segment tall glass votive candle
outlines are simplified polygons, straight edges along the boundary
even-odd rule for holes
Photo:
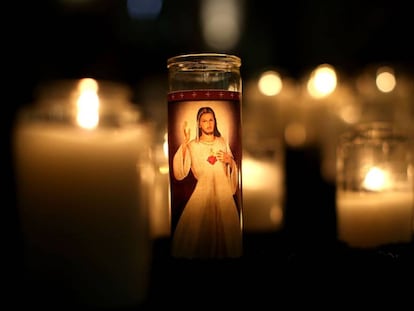
[[[169,83],[168,98],[168,136],[171,198],[171,223],[172,237],[171,252],[174,257],[190,258],[236,258],[242,256],[242,232],[241,167],[242,163],[241,124],[241,99],[242,83],[240,73],[241,60],[238,56],[223,54],[206,53],[181,55],[170,58],[167,62]]]
[[[57,81],[45,84],[33,105],[23,108],[17,117],[14,132],[14,151],[17,187],[17,196],[24,246],[24,256],[29,282],[27,291],[33,293],[33,303],[43,305],[58,304],[97,308],[115,308],[141,305],[147,297],[151,255],[147,204],[149,190],[152,184],[149,160],[149,153],[152,137],[151,130],[141,118],[139,109],[129,102],[127,88],[121,84],[108,81],[97,81],[89,78],[71,81]]]
[[[375,248],[394,244],[409,243],[412,239],[413,205],[413,187],[411,143],[407,135],[397,129],[390,123],[375,122],[359,125],[352,130],[342,135],[339,142],[337,152],[337,161],[336,202],[338,239],[351,247],[360,248]]]

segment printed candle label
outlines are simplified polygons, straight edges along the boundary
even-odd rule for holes
[[[241,196],[241,159],[242,158],[240,92],[217,90],[175,91],[168,94],[168,136],[170,175],[171,199],[171,223],[172,253],[173,257],[196,258],[211,258],[240,257],[242,253],[242,224],[241,217],[242,213]]]

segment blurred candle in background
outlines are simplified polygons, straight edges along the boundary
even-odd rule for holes
[[[370,248],[399,243],[409,243],[412,239],[413,201],[412,158],[409,139],[405,134],[400,132],[389,123],[376,122],[357,126],[354,131],[346,132],[341,138],[338,148],[337,177],[337,192],[336,197],[338,238],[352,247],[365,248]]]
[[[151,235],[153,239],[169,238],[171,231],[170,222],[171,224],[170,213],[170,189],[169,176],[168,153],[168,141],[167,132],[165,131],[162,142],[158,141],[155,145],[153,154],[155,167],[155,175],[154,184],[151,192],[153,196],[150,205]]]
[[[382,121],[397,124],[399,128],[406,129],[411,128],[412,122],[410,112],[412,108],[410,89],[412,89],[412,81],[398,70],[396,66],[374,65],[365,69],[365,71],[356,77],[356,95],[362,103],[363,112],[361,116],[363,117],[362,122]]]
[[[151,199],[150,202],[150,222],[151,236],[153,240],[168,238],[170,237],[171,229],[170,225],[171,223],[169,169],[168,160],[167,106],[165,104],[165,95],[167,92],[167,86],[164,82],[164,75],[158,75],[152,76],[148,75],[145,80],[140,83],[134,93],[137,100],[140,104],[144,114],[150,119],[154,129],[154,137],[152,151],[152,162],[154,166],[154,184],[150,192]]]
[[[361,109],[360,104],[355,98],[353,90],[347,81],[341,81],[341,82],[332,94],[326,98],[327,103],[325,107],[324,119],[319,122],[319,141],[321,153],[321,174],[325,181],[335,185],[336,165],[336,146],[338,139],[341,134],[349,129],[355,124],[359,122]]]
[[[149,235],[148,206],[148,194],[154,178],[149,159],[152,136],[151,127],[140,119],[140,110],[129,102],[127,88],[120,84],[89,79],[71,81],[59,81],[46,85],[41,91],[35,105],[22,109],[17,118],[14,133],[14,146],[18,202],[24,246],[24,254],[28,277],[28,292],[33,292],[33,303],[101,307],[116,307],[138,305],[146,299],[151,255],[151,245]]]
[[[244,95],[243,140],[243,165],[242,169],[243,185],[243,216],[244,232],[249,233],[269,233],[281,230],[284,224],[285,175],[284,164],[284,148],[282,136],[283,122],[283,112],[286,107],[282,107],[289,95],[285,89],[284,80],[279,72],[275,70],[266,70],[260,74],[257,80],[247,82]]]
[[[274,148],[270,149],[266,152],[249,154],[247,151],[244,155],[243,176],[243,202],[244,210],[243,219],[245,232],[250,233],[259,233],[274,232],[282,229],[284,222],[284,181],[283,152],[275,144]]]

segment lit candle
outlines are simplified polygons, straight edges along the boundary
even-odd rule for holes
[[[412,235],[413,194],[412,190],[403,191],[405,190],[380,191],[380,182],[382,186],[389,181],[378,168],[374,167],[368,172],[364,181],[367,191],[339,191],[337,194],[337,207],[338,233],[339,239],[355,247],[374,247],[394,243],[403,243],[411,241]],[[378,176],[372,177],[373,174]]]
[[[112,307],[127,306],[143,302],[146,296],[151,250],[148,227],[147,194],[152,181],[146,159],[151,138],[149,129],[142,123],[137,122],[137,111],[115,96],[107,98],[99,97],[97,90],[85,89],[77,97],[76,127],[63,111],[68,100],[52,100],[45,107],[47,113],[38,113],[39,107],[27,111],[32,114],[26,119],[28,113],[24,111],[17,121],[14,139],[19,209],[25,246],[25,258],[35,286],[43,285],[51,286],[68,301],[96,307]],[[57,102],[57,107],[51,107]]]
[[[284,211],[284,197],[283,174],[282,167],[275,157],[255,158],[247,154],[244,156],[243,175],[243,204],[244,208],[243,219],[244,228],[245,232],[255,233],[266,232],[274,232],[279,230],[283,227]]]
[[[245,129],[243,139],[243,164],[242,169],[243,191],[243,230],[247,233],[271,233],[281,229],[284,221],[284,172],[283,168],[284,150],[281,141],[285,110],[289,105],[283,105],[289,102],[294,92],[291,82],[276,71],[271,70],[263,72],[258,80],[251,80],[246,85],[244,108],[243,128]]]
[[[336,205],[338,238],[352,247],[365,248],[372,248],[387,245],[411,242],[413,233],[412,229],[414,201],[412,173],[412,160],[409,146],[410,142],[407,136],[388,123],[381,123],[375,122],[357,126],[354,130],[346,133],[341,137],[338,148]]]
[[[170,216],[170,188],[169,177],[168,154],[168,149],[167,134],[165,134],[163,143],[155,146],[154,154],[155,174],[154,184],[151,192],[153,196],[150,203],[151,236],[154,239],[160,239],[169,237],[171,229],[170,224],[171,221]]]

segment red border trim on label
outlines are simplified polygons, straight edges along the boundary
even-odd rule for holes
[[[190,91],[180,91],[168,93],[168,101],[171,102],[177,101],[198,100],[240,100],[240,92],[229,91],[223,90],[192,90]]]

